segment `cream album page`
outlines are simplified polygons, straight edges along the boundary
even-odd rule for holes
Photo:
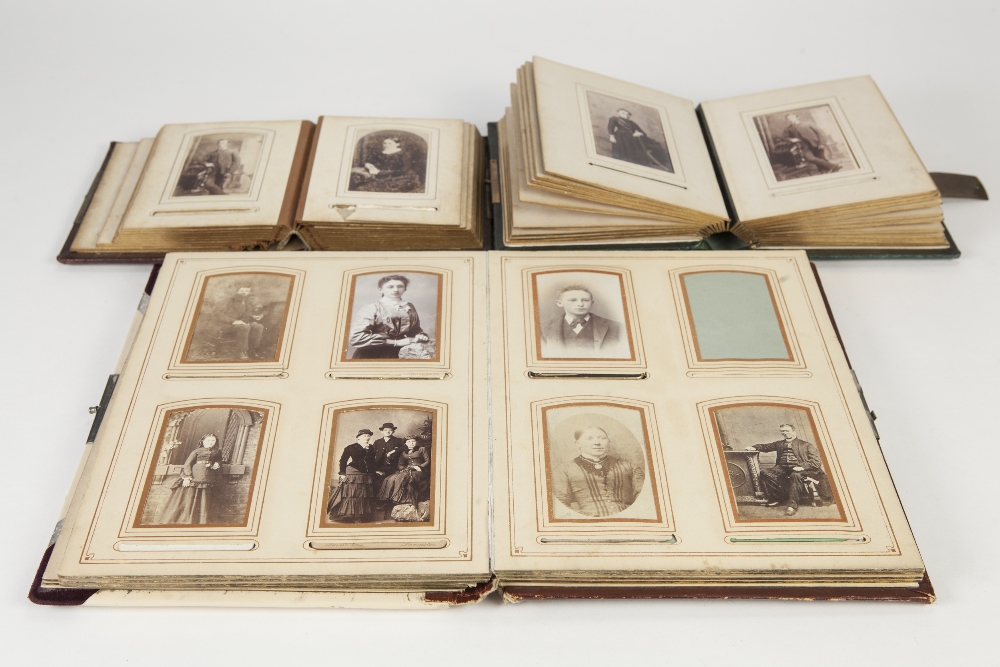
[[[502,581],[556,583],[596,571],[634,580],[775,583],[810,572],[846,583],[865,571],[894,571],[888,578],[902,585],[919,580],[923,565],[890,478],[878,442],[804,252],[495,252],[490,261],[491,317],[498,323],[491,342],[495,568]]]
[[[386,223],[456,224],[462,213],[464,175],[472,169],[474,150],[469,125],[459,120],[429,120],[324,116],[320,121],[300,219],[313,224],[376,221]]]
[[[487,317],[486,262],[483,253],[275,253],[176,253],[167,256],[67,515],[45,580],[86,587],[114,581],[137,582],[142,586],[235,587],[285,586],[301,580],[315,587],[377,586],[418,576],[442,587],[469,586],[489,576],[486,330],[481,324]]]
[[[158,133],[141,178],[122,223],[123,228],[137,229],[203,226],[220,227],[257,225],[274,226],[292,204],[297,182],[289,193],[289,176],[305,152],[304,135],[312,124],[299,121],[273,121],[269,122],[239,122],[166,125]]]
[[[741,220],[751,220],[882,199],[925,196],[938,191],[873,79],[863,76],[707,102],[700,105],[731,197]],[[779,158],[782,151],[810,151],[804,158],[819,166],[813,170],[789,169]]]
[[[536,57],[532,60],[533,88],[542,160],[545,172],[605,189],[668,203],[723,219],[728,216],[692,102],[658,91]],[[641,163],[624,152],[630,148],[625,143],[637,133],[644,135],[646,160]],[[612,145],[610,136],[627,135]]]

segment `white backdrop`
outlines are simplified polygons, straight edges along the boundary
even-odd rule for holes
[[[166,123],[237,120],[316,119],[320,114],[460,118],[485,126],[502,115],[517,65],[536,54],[699,101],[866,73],[873,75],[929,169],[976,174],[1000,198],[1000,91],[1000,6],[993,2],[905,0],[889,2],[554,2],[514,0],[493,3],[364,1],[209,2],[205,1],[64,3],[0,0],[0,219],[2,223],[2,419],[7,447],[0,491],[4,545],[0,552],[0,650],[16,664],[282,664],[310,663],[497,664],[762,664],[782,662],[873,664],[990,662],[995,632],[998,546],[996,392],[1000,227],[997,202],[948,201],[946,221],[964,255],[958,261],[825,261],[819,268],[853,364],[877,417],[883,448],[940,598],[934,606],[864,603],[621,601],[485,604],[440,612],[52,608],[32,606],[24,597],[76,466],[91,421],[86,408],[97,403],[148,275],[144,266],[62,266],[54,260],[110,140],[138,140]]]

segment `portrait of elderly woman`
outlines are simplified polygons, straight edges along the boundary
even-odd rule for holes
[[[599,426],[585,426],[574,431],[574,441],[580,453],[571,461],[566,463],[555,473],[553,481],[554,496],[567,507],[587,516],[603,517],[616,515],[632,505],[642,487],[644,471],[612,453],[611,436]]]
[[[618,521],[658,521],[662,517],[657,486],[652,476],[645,414],[641,408],[609,402],[594,403],[570,403],[543,408],[543,440],[547,462],[546,471],[550,519],[556,521],[589,521],[607,519]]]
[[[428,147],[425,139],[411,132],[392,130],[383,130],[363,135],[356,143],[348,190],[358,192],[393,193],[425,193]]]
[[[348,335],[342,360],[437,360],[437,353],[435,344],[441,275],[422,272],[406,272],[385,274],[366,274],[354,277]]]

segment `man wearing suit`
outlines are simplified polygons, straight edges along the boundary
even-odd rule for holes
[[[393,435],[396,430],[394,423],[386,422],[380,427],[381,437],[374,441],[372,447],[375,453],[374,471],[376,478],[376,498],[384,480],[397,471],[398,458],[405,448],[405,441]],[[377,501],[376,518],[382,520],[390,518],[392,507],[391,501]]]
[[[789,424],[780,424],[779,431],[784,438],[778,441],[750,446],[747,450],[776,453],[776,461],[774,466],[761,469],[761,478],[769,506],[786,503],[786,516],[794,515],[798,509],[801,495],[804,491],[804,482],[807,478],[815,481],[818,493],[824,504],[832,502],[832,492],[824,470],[821,457],[816,446],[798,438],[795,428]]]
[[[210,171],[202,186],[211,194],[218,195],[227,194],[226,189],[238,190],[240,185],[240,179],[242,175],[242,163],[239,151],[230,147],[228,139],[220,139],[217,144],[217,148],[206,155],[204,159],[204,166]]]
[[[261,322],[263,318],[263,310],[261,306],[252,296],[252,287],[244,285],[237,288],[237,293],[227,298],[221,310],[221,324],[223,328],[232,328],[240,360],[255,359],[259,353],[259,347],[264,328]]]
[[[563,358],[592,357],[597,358],[624,358],[628,356],[627,347],[622,351],[621,323],[591,313],[594,303],[593,293],[586,287],[581,285],[568,285],[561,290],[555,302],[562,312],[542,324],[541,331],[542,357]]]
[[[804,160],[817,167],[820,173],[830,173],[840,170],[841,166],[828,161],[826,157],[826,149],[828,141],[825,134],[814,124],[807,122],[803,123],[797,113],[790,113],[785,115],[789,123],[784,131],[783,136],[798,147]]]

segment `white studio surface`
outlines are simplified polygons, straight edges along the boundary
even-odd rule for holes
[[[0,554],[0,635],[6,664],[407,664],[767,664],[785,660],[810,664],[988,664],[995,661],[995,598],[1000,593],[997,494],[1000,478],[996,423],[1000,268],[1000,134],[995,130],[1000,111],[1000,5],[984,1],[800,2],[424,2],[112,2],[66,3],[0,1],[0,218],[3,222],[2,418],[6,447],[0,493],[5,542]],[[819,270],[853,365],[875,412],[885,454],[939,597],[937,604],[677,601],[575,601],[502,605],[498,601],[438,612],[240,609],[34,607],[25,597],[77,464],[91,420],[86,407],[97,404],[148,276],[149,266],[64,266],[54,260],[110,141],[150,137],[165,123],[237,120],[315,119],[321,114],[461,118],[485,127],[503,114],[517,66],[536,54],[699,101],[868,73],[875,78],[929,170],[977,174],[995,198],[991,202],[947,200],[946,222],[963,254],[959,260],[821,261]]]

